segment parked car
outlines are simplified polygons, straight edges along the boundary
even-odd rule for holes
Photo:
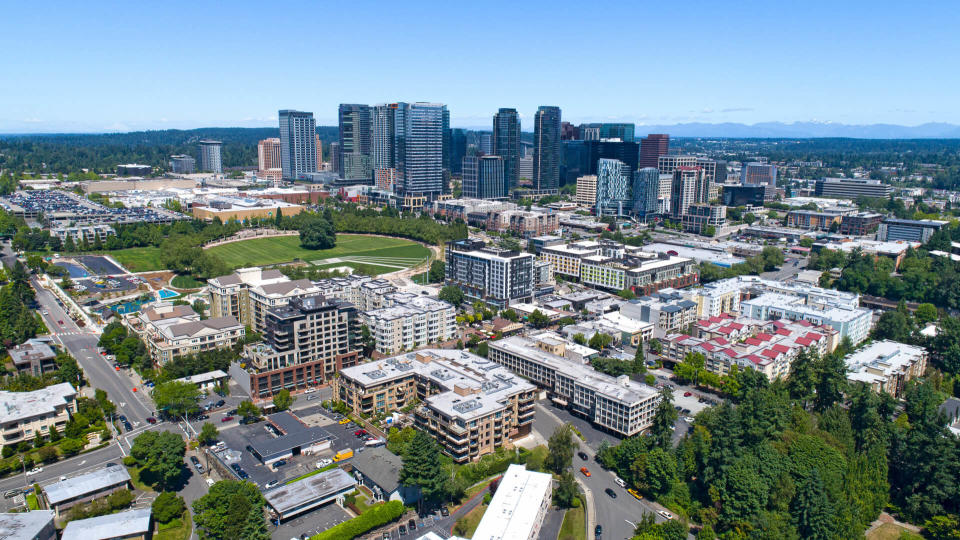
[[[26,476],[32,476],[40,473],[44,471],[43,467],[34,467],[34,468],[26,472]]]
[[[4,494],[4,498],[12,498],[20,494],[21,493],[21,489],[17,488],[19,489],[14,489],[6,491]]]
[[[219,400],[215,405],[215,407],[221,407],[225,405],[225,401],[223,400]]]
[[[580,459],[586,461],[588,460],[588,455],[584,452],[581,451],[577,454]]]
[[[333,464],[333,460],[328,458],[323,458],[319,460],[318,460],[316,464],[317,469],[318,468],[322,468],[330,465]]]
[[[399,535],[402,536],[406,535],[407,533],[406,527],[405,526],[401,524],[399,527]]]
[[[408,522],[408,528],[411,532],[416,530],[416,524],[414,519],[410,519]]]
[[[275,462],[274,462],[273,466],[274,470],[276,470],[286,465],[288,463],[284,460],[282,459]]]
[[[687,391],[683,393],[684,397],[688,397],[692,396],[692,392],[688,391]]]
[[[586,467],[581,467],[580,472],[585,476],[589,477],[592,475]]]
[[[440,510],[441,516],[444,517],[448,517],[450,513],[448,508],[447,506],[443,506]]]
[[[154,417],[147,417],[146,420],[149,424],[155,424],[157,423],[157,419]]]
[[[612,498],[617,498],[617,495],[615,491],[611,488],[605,488],[605,493]]]
[[[269,489],[275,487],[280,484],[279,480],[272,480],[274,481],[267,482],[264,486],[265,489]]]
[[[662,510],[661,510],[656,513],[665,519],[670,520],[672,520],[674,516],[669,512]]]
[[[228,422],[234,420],[234,417],[232,416],[224,416],[221,420],[221,422]]]

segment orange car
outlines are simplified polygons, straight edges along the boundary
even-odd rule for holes
[[[580,471],[587,477],[589,477],[592,475],[586,467],[581,467]]]

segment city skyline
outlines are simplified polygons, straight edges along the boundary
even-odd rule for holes
[[[288,5],[285,9],[263,10],[253,3],[237,3],[227,10],[211,5],[136,6],[136,12],[99,5],[71,5],[40,11],[23,4],[7,6],[8,20],[16,20],[0,39],[12,51],[5,70],[16,83],[0,87],[0,132],[93,132],[175,128],[272,126],[281,107],[315,112],[317,125],[336,125],[338,104],[428,101],[448,104],[452,127],[483,128],[499,107],[516,107],[524,124],[530,126],[538,105],[556,104],[570,122],[633,122],[641,126],[686,123],[833,122],[854,125],[885,123],[910,126],[931,122],[960,123],[952,95],[958,75],[942,68],[941,59],[956,56],[960,45],[951,32],[960,15],[950,4],[930,5],[923,10],[898,10],[867,2],[815,5],[788,13],[763,3],[738,8],[702,3],[675,5],[559,5],[536,2],[478,7],[430,3],[382,17],[362,17],[367,39],[352,39],[356,26],[329,23],[369,12],[347,5]],[[263,47],[264,29],[288,24],[288,13],[297,13],[298,20],[315,21],[321,46],[302,48],[300,33],[270,33],[270,47]],[[644,32],[607,32],[611,20],[643,25]],[[270,77],[254,76],[253,66],[270,66]],[[678,39],[672,21],[684,20],[684,39]],[[352,43],[333,55],[323,44]],[[184,8],[191,12],[191,27],[181,24]],[[537,28],[557,29],[550,37],[536,32]],[[433,9],[442,17],[422,17],[422,11]],[[600,73],[618,73],[616,78],[598,79]],[[35,28],[43,28],[43,39],[36,39]],[[297,54],[275,54],[279,50],[295,50]],[[578,37],[565,43],[564,34]],[[687,76],[697,73],[695,85]]]

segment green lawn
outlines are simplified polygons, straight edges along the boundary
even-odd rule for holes
[[[558,538],[558,540],[583,540],[585,537],[585,514],[582,506],[577,508],[571,508],[566,512]]]
[[[454,527],[454,533],[467,538],[472,537],[476,530],[487,508],[486,504],[480,504],[457,521]]]
[[[141,272],[161,270],[164,269],[160,262],[160,248],[147,246],[149,247],[130,248],[106,252],[104,253],[109,255],[119,262],[128,270],[132,272]]]
[[[897,525],[892,523],[886,523],[866,534],[866,540],[881,540],[922,539],[923,537]]]
[[[190,534],[192,527],[192,522],[189,510],[184,512],[183,519],[175,519],[168,523],[158,525],[158,532],[152,536],[154,540],[186,540],[190,538]]]
[[[380,262],[378,268],[385,268],[389,271],[398,270],[389,266],[393,262],[377,259],[382,258],[425,259],[430,255],[429,249],[410,240],[338,233],[336,247],[326,250],[308,250],[300,247],[299,236],[289,236],[270,238],[256,238],[222,245],[210,248],[210,252],[218,256],[229,266],[233,268],[257,266],[290,262],[294,259],[309,261],[356,256],[375,259],[357,261],[366,264],[375,265]],[[396,266],[408,266],[402,262],[396,262]]]
[[[206,285],[206,283],[198,280],[192,276],[188,275],[177,275],[172,279],[171,284],[174,287],[178,289],[195,289],[200,288]]]
[[[31,493],[26,496],[26,501],[28,506],[30,510],[40,510],[37,496],[35,493]]]

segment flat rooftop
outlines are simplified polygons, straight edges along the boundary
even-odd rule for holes
[[[290,484],[280,486],[264,493],[265,500],[277,513],[284,515],[300,507],[332,497],[344,490],[352,488],[355,484],[355,480],[341,468],[335,468],[328,471],[308,477]]]
[[[275,425],[284,434],[279,437],[273,437],[263,429],[256,430],[251,436],[249,443],[265,460],[274,455],[283,453],[297,447],[308,446],[332,438],[331,434],[324,428],[317,426],[309,427],[288,411],[267,415],[266,420]]]
[[[52,484],[43,488],[49,503],[53,505],[105,489],[132,480],[125,466],[114,466],[108,466],[98,470]]]
[[[525,540],[530,538],[537,521],[543,501],[550,496],[552,478],[550,474],[525,470],[525,465],[511,464],[503,475],[498,488],[472,537],[473,540]]]
[[[77,392],[69,383],[61,383],[30,392],[16,392],[0,391],[0,424],[4,424],[25,419],[55,414],[57,406],[61,406],[75,399]]]
[[[70,521],[63,532],[61,540],[106,540],[116,538],[127,538],[148,533],[151,528],[151,508],[146,508],[112,514],[86,519]]]
[[[34,510],[29,512],[13,513],[0,513],[0,540],[33,540],[38,537],[40,532],[49,525],[52,527],[52,523],[54,519],[54,510]]]

